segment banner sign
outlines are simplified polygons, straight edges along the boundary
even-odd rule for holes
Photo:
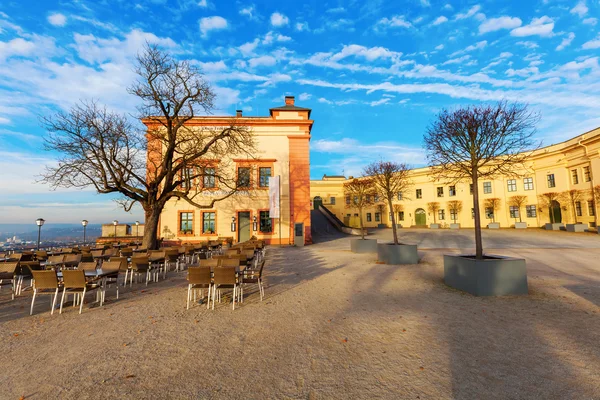
[[[280,204],[279,200],[280,186],[280,176],[269,177],[269,218],[280,218]]]

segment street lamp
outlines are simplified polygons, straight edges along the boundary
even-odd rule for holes
[[[255,231],[256,232],[258,227],[257,224],[257,217],[255,216],[253,216],[253,231]]]
[[[139,227],[140,223],[139,221],[135,221],[136,229],[136,236],[139,240]]]
[[[41,218],[36,219],[36,223],[38,227],[38,233],[37,250],[41,249],[40,248],[41,228],[43,225],[45,221],[45,220]]]
[[[86,226],[88,225],[88,221],[86,220],[82,220],[81,223],[83,227],[84,235],[84,240],[83,244],[85,247],[86,243]]]
[[[117,226],[119,222],[117,221],[119,220],[113,220],[114,230],[114,234],[115,240],[116,242],[117,232]]]
[[[231,232],[235,232],[236,230],[236,220],[235,216],[232,216],[231,228]]]

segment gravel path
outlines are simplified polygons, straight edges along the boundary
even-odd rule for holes
[[[559,232],[523,237],[504,231],[485,235],[491,250],[528,259],[530,295],[521,297],[478,298],[447,288],[443,283],[442,249],[459,242],[461,250],[471,247],[468,230],[454,237],[422,230],[402,230],[402,238],[424,244],[420,265],[396,267],[376,264],[373,256],[350,254],[348,238],[326,237],[326,241],[304,248],[269,248],[266,297],[261,303],[255,288],[248,288],[244,304],[233,312],[227,303],[218,304],[213,312],[199,305],[185,311],[185,275],[172,272],[166,281],[124,289],[116,302],[113,290],[107,293],[108,304],[101,308],[86,304],[82,316],[69,306],[63,315],[49,315],[49,297],[41,297],[31,318],[28,314],[31,292],[12,302],[7,289],[0,290],[1,399],[89,398],[342,399],[385,398],[464,399],[600,399],[600,268],[594,260],[600,256],[600,238]],[[387,239],[390,231],[379,231],[373,236]]]

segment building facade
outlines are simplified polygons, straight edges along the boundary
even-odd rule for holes
[[[237,111],[236,124],[249,127],[254,137],[257,150],[253,157],[234,155],[228,160],[222,160],[213,167],[234,168],[237,177],[247,176],[249,184],[247,190],[240,191],[230,197],[215,203],[213,209],[197,208],[182,200],[171,199],[163,210],[160,218],[158,237],[170,242],[193,243],[233,236],[234,243],[244,241],[254,236],[271,244],[298,244],[298,239],[304,244],[311,243],[310,204],[310,179],[309,144],[313,122],[310,118],[311,110],[296,106],[294,96],[286,96],[284,106],[271,108],[268,117],[247,117]],[[278,176],[280,180],[280,219],[269,218],[269,178]],[[220,127],[229,125],[232,117],[194,117],[185,124],[190,129],[201,129],[205,127]],[[209,191],[204,189],[201,194],[206,197],[204,202],[209,204],[211,199],[224,196],[213,184]]]
[[[566,223],[582,222],[595,227],[597,210],[591,190],[595,186],[600,184],[600,127],[567,141],[539,149],[532,153],[523,170],[518,172],[519,177],[501,176],[479,182],[480,203],[483,227],[489,222],[499,222],[501,227],[510,227],[521,221],[532,227],[538,227],[552,221]],[[427,226],[432,223],[439,223],[443,227],[455,222],[464,227],[474,227],[471,182],[441,182],[433,179],[429,168],[419,168],[411,171],[412,186],[409,193],[399,194],[394,203],[397,223],[403,226]],[[351,207],[352,200],[345,196],[343,186],[347,179],[343,177],[324,177],[320,180],[311,180],[311,198],[314,205],[323,204],[349,226],[358,227],[358,210]],[[363,222],[365,227],[376,227],[381,224],[391,226],[390,209],[382,202],[378,202],[363,211]],[[523,196],[520,206],[515,205],[515,196]],[[462,208],[458,211],[454,201],[458,201]],[[437,203],[437,207],[432,207],[432,203]]]

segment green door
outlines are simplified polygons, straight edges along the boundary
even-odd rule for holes
[[[322,205],[322,198],[320,196],[316,196],[313,201],[313,205],[315,210],[318,210],[320,205]]]
[[[415,212],[415,222],[417,226],[426,226],[426,214],[425,210],[421,209],[417,209]]]
[[[562,216],[560,203],[555,200],[552,203],[552,219],[553,223],[561,223],[562,221]]]
[[[251,231],[250,212],[238,212],[238,242],[244,242],[250,239],[251,235]]]

